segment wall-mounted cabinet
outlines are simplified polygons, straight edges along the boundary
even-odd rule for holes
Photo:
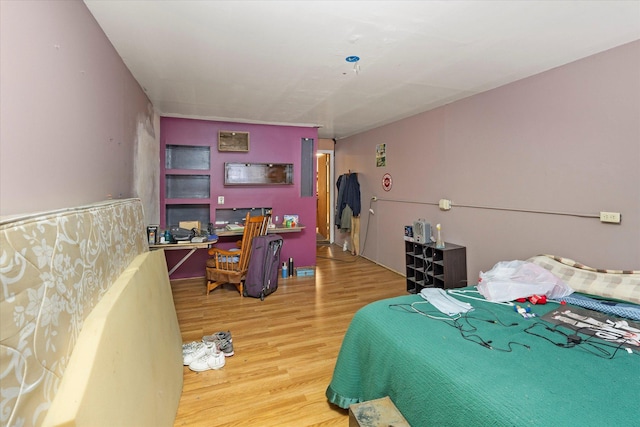
[[[270,185],[293,184],[293,164],[257,163],[225,163],[225,170],[224,185]]]

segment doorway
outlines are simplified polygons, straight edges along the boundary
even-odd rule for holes
[[[316,216],[317,220],[316,228],[317,240],[318,243],[330,243],[334,241],[333,236],[333,228],[332,226],[334,213],[332,208],[333,192],[333,151],[329,150],[318,150],[316,154],[317,168],[317,212]]]

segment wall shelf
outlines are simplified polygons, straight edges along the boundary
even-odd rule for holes
[[[195,198],[206,199],[210,198],[210,175],[198,175],[194,174],[190,175],[174,174],[165,174],[165,197],[168,199],[182,199]]]
[[[168,170],[180,169],[191,170],[210,170],[210,147],[206,146],[169,145],[167,145],[165,149],[165,168]]]

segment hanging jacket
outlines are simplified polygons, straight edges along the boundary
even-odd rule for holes
[[[336,224],[339,228],[341,227],[343,212],[344,208],[348,205],[350,207],[353,216],[359,216],[361,211],[361,201],[360,188],[356,173],[351,173],[347,174],[344,174],[339,177],[336,183],[338,190],[338,196],[336,202],[336,214],[335,216]]]

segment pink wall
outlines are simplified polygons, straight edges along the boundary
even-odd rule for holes
[[[317,128],[247,124],[162,117],[161,122],[161,143],[162,147],[168,144],[203,145],[211,147],[211,219],[213,223],[216,208],[230,208],[273,207],[273,217],[278,216],[281,221],[284,214],[299,214],[300,223],[308,227],[300,233],[291,233],[283,234],[284,244],[281,255],[283,261],[293,256],[295,266],[315,266],[316,235],[315,231],[316,217],[316,197],[300,197],[301,169],[301,140],[308,137],[317,143]],[[252,186],[239,186],[225,187],[223,182],[225,162],[268,163],[294,163],[294,185]],[[219,131],[250,132],[250,149],[249,153],[237,152],[217,152],[217,136]],[[199,251],[175,272],[172,278],[203,276],[206,257],[206,251]],[[180,257],[179,253],[166,252],[168,262],[171,266]],[[217,205],[217,196],[225,196],[225,205]],[[165,226],[165,212],[161,211],[161,225]],[[161,169],[164,174],[164,162],[161,161]],[[164,201],[164,192],[160,196]]]
[[[404,274],[403,226],[418,218],[442,224],[444,240],[467,246],[468,278],[473,285],[480,271],[488,271],[497,261],[527,258],[544,253],[568,257],[597,268],[640,269],[640,41],[623,46],[362,134],[338,141],[336,148],[336,175],[350,170],[359,172],[364,216],[361,222],[362,238],[365,242],[364,256]],[[622,212],[621,225],[603,224],[596,218],[459,207],[445,213],[436,206],[440,198],[450,198],[454,204],[595,215],[602,211]],[[387,166],[376,168],[374,163],[376,144],[387,144]],[[390,192],[382,191],[381,180],[384,173],[392,174],[393,186]],[[369,203],[376,214],[370,216],[365,208]],[[374,194],[382,200],[369,202]]]
[[[114,198],[137,196],[134,189],[134,155],[140,124],[152,123],[153,111],[146,97],[82,1],[0,1],[0,108],[2,112],[0,128],[0,216],[80,205],[106,199],[110,194]],[[143,132],[153,134],[153,128],[142,126]]]

